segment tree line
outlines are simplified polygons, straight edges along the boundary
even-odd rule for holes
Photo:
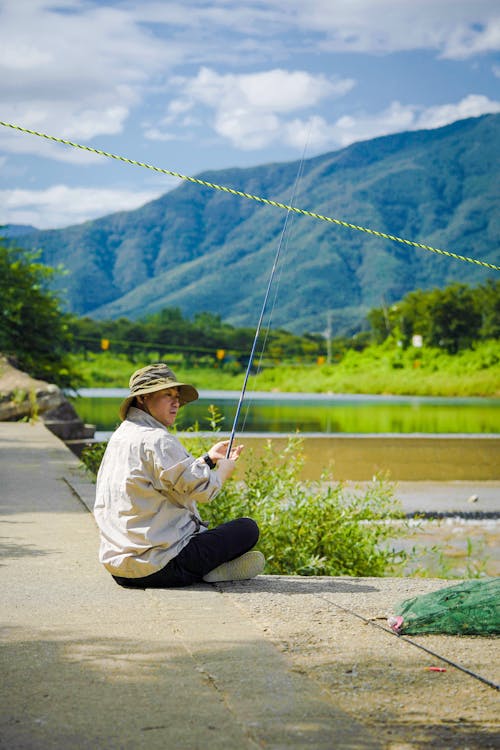
[[[70,326],[74,350],[96,352],[109,349],[134,359],[145,352],[152,352],[181,354],[185,362],[202,364],[218,360],[226,364],[243,365],[248,360],[256,330],[249,328],[236,328],[222,321],[220,315],[207,312],[196,313],[191,320],[184,316],[179,308],[166,308],[137,321],[121,318],[114,320],[96,320],[86,317],[72,319]],[[265,345],[266,357],[272,360],[279,359],[306,361],[318,356],[326,349],[325,338],[317,334],[296,335],[284,330],[276,329],[261,333],[258,345],[261,349]]]
[[[220,316],[207,312],[197,313],[190,321],[178,308],[167,308],[136,322],[123,317],[117,320],[95,320],[87,317],[79,318],[63,311],[61,300],[51,287],[55,274],[62,272],[40,263],[36,254],[0,241],[0,352],[15,359],[19,367],[34,376],[60,385],[77,387],[80,383],[77,368],[71,355],[110,349],[134,359],[155,351],[160,356],[179,354],[186,364],[214,364],[236,371],[246,365],[256,332],[249,328],[236,328],[221,320]],[[338,360],[350,348],[361,350],[370,344],[391,340],[403,347],[419,344],[443,349],[450,353],[473,346],[475,341],[500,338],[500,281],[489,281],[472,289],[467,284],[454,284],[444,289],[412,291],[396,304],[372,309],[367,317],[367,329],[350,338],[336,338],[328,342],[323,335],[314,333],[299,335],[280,329],[263,331],[256,348],[257,353],[263,350],[268,364],[287,362],[305,364]]]
[[[474,288],[462,283],[455,283],[443,289],[417,290],[408,293],[399,303],[374,309],[367,316],[372,338],[375,343],[381,343],[392,337],[405,348],[413,344],[417,340],[424,346],[445,349],[450,355],[472,346],[477,341],[500,338],[500,282],[490,279]]]

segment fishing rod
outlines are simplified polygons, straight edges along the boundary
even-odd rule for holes
[[[257,344],[261,329],[264,316],[278,264],[291,210],[290,206],[286,214],[277,249],[274,259],[258,321],[245,374],[243,385],[240,394],[231,431],[225,458],[229,458],[232,448],[239,418],[245,395]],[[303,166],[307,142],[306,142],[293,188],[292,195],[290,203],[293,204],[295,197]]]

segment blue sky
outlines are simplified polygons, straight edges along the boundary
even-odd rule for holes
[[[500,111],[500,6],[497,0],[181,0],[124,0],[97,2],[90,0],[0,0],[0,120],[93,146],[191,176],[206,170],[306,158],[380,135],[407,130],[438,127],[466,117]],[[116,211],[135,208],[171,189],[177,181],[148,171],[120,164],[0,127],[0,224],[19,223],[45,228],[67,226]]]

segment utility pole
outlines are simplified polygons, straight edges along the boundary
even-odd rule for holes
[[[328,309],[327,314],[327,327],[324,333],[326,339],[327,353],[327,364],[331,364],[331,348],[332,326],[332,311]]]

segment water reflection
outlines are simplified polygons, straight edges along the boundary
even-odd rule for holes
[[[238,428],[247,432],[310,433],[335,434],[341,433],[360,434],[380,433],[477,434],[500,434],[500,399],[464,398],[442,398],[366,396],[338,396],[319,394],[249,394],[244,403]],[[116,427],[118,420],[117,414],[120,401],[129,393],[124,389],[83,389],[74,403],[80,417],[85,421],[96,425],[99,431],[110,431]],[[229,431],[232,426],[239,394],[234,392],[200,391],[201,398],[178,413],[177,428],[184,430],[196,425],[202,430],[209,429],[208,408],[213,403],[224,418],[220,429]]]

